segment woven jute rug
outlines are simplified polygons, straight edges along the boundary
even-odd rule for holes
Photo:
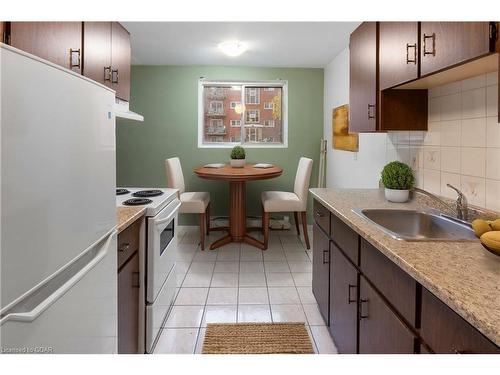
[[[202,354],[310,354],[314,353],[310,339],[304,323],[226,323],[220,324],[208,323],[202,350]]]

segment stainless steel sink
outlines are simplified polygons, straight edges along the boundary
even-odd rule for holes
[[[374,224],[387,234],[396,239],[408,241],[476,241],[477,239],[470,225],[455,221],[438,213],[413,210],[389,209],[353,209],[352,211]]]

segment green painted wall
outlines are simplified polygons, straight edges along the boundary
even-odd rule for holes
[[[199,149],[197,145],[198,105],[197,94],[199,77],[216,80],[269,80],[278,78],[288,80],[289,136],[287,149],[247,149],[247,162],[273,162],[284,169],[283,175],[276,179],[247,183],[247,215],[261,215],[260,193],[264,190],[292,190],[296,169],[300,156],[310,157],[315,161],[310,186],[316,186],[319,156],[319,142],[323,132],[323,69],[287,68],[273,68],[182,66],[133,66],[131,74],[131,109],[145,117],[143,124],[119,119],[117,123],[117,186],[160,187],[166,186],[164,159],[178,155],[182,164],[187,190],[194,191],[210,191],[212,204],[212,215],[228,215],[228,183],[202,180],[195,176],[192,171],[197,166],[211,162],[228,162],[230,149]],[[182,215],[181,224],[196,224],[199,220],[193,215]]]

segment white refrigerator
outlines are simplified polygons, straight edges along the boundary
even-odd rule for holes
[[[117,307],[115,171],[115,118],[113,112],[115,92],[91,80],[36,57],[0,43],[1,127],[0,133],[1,147],[0,181],[1,185],[0,284],[0,347],[2,353],[115,353],[117,349]]]

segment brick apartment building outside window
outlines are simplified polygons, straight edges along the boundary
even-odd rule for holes
[[[287,81],[263,81],[241,82],[211,81],[199,80],[199,123],[198,147],[232,147],[240,143],[246,147],[287,147]]]

